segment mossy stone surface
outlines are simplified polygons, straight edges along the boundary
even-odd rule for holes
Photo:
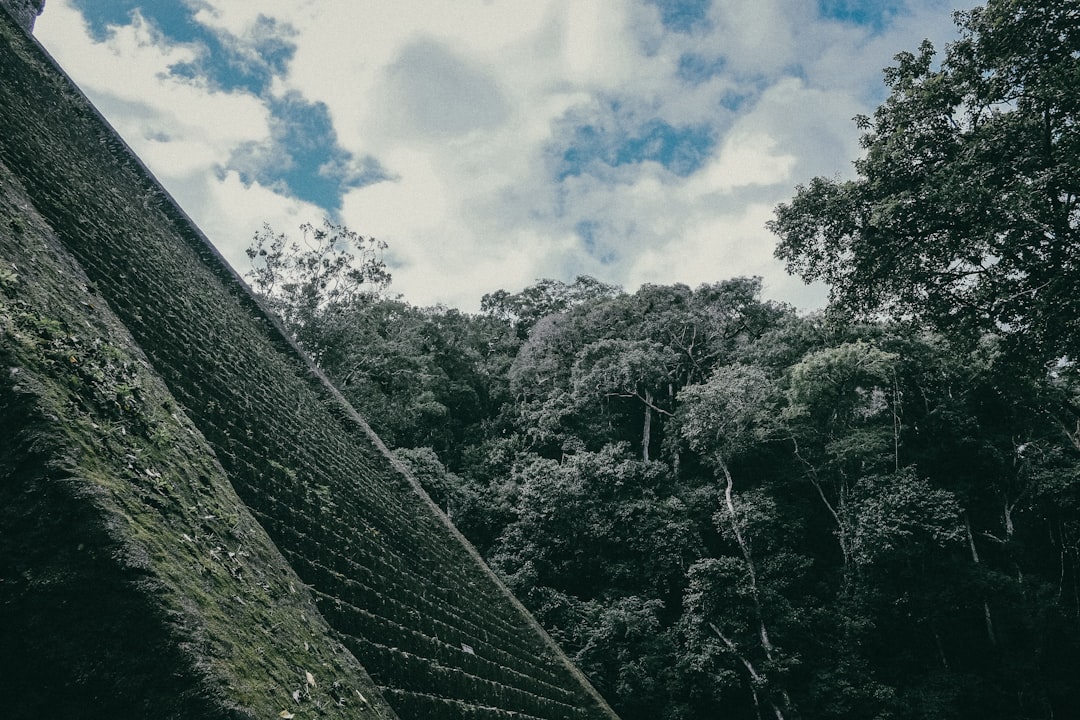
[[[8,302],[6,348],[23,377],[10,381],[12,423],[30,428],[13,447],[11,465],[30,468],[52,457],[47,487],[85,490],[102,503],[84,506],[105,528],[95,547],[116,566],[147,577],[115,586],[129,589],[185,641],[175,647],[193,666],[175,668],[193,699],[244,710],[261,698],[296,692],[306,712],[366,712],[377,690],[402,718],[583,720],[615,717],[604,701],[390,454],[366,424],[288,338],[165,191],[40,48],[11,22],[0,21],[0,162],[7,168],[8,208],[0,223],[0,262],[15,263],[0,279]],[[302,628],[278,617],[292,599],[319,611],[300,615],[319,627],[317,642],[293,643]],[[361,689],[363,674],[335,674],[358,660],[375,684],[370,695]],[[289,667],[267,688],[254,666]],[[45,513],[50,500],[26,499],[23,514]],[[329,666],[318,672],[303,665],[312,652]],[[32,574],[41,557],[17,571]],[[27,536],[13,538],[15,555]],[[253,643],[264,635],[279,645]]]
[[[297,717],[395,718],[360,664],[331,633],[308,590],[239,499],[204,437],[180,408],[129,334],[53,235],[7,168],[0,164],[0,438],[0,629],[0,679],[7,715],[30,718],[59,717],[260,718],[291,714]]]

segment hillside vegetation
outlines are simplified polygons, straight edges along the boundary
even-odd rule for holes
[[[625,720],[712,718],[1060,718],[1080,716],[1080,463],[1080,269],[1078,259],[1080,4],[999,0],[959,18],[961,37],[940,57],[926,44],[885,72],[890,96],[873,117],[860,118],[865,150],[852,181],[816,179],[801,187],[770,224],[792,272],[832,283],[830,310],[809,317],[760,297],[760,280],[740,277],[699,287],[645,285],[633,294],[587,277],[487,295],[479,314],[413,306],[385,295],[387,278],[375,252],[344,266],[325,248],[254,255],[256,285],[276,304],[298,339],[575,661]],[[344,286],[327,283],[349,267],[359,271]]]

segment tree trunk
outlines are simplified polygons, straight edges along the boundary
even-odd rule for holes
[[[817,475],[816,468],[800,454],[797,440],[792,436],[795,456],[807,468],[806,476],[810,481],[824,505],[836,524],[836,536],[842,555],[845,583],[845,587],[850,579],[850,572],[851,566],[847,527],[838,510],[828,498]],[[843,503],[843,496],[838,500]]]
[[[771,641],[764,618],[757,581],[756,570],[749,544],[740,530],[734,501],[733,478],[725,462],[717,459],[725,479],[725,502],[731,522],[731,528],[746,564],[749,584],[757,621],[760,641],[766,657],[771,663],[774,658],[774,647]],[[784,709],[794,711],[790,697],[784,688],[778,690]],[[779,706],[770,703],[779,719],[784,717]],[[714,627],[714,632],[720,632]],[[721,635],[722,640],[728,641]]]
[[[759,626],[759,633],[766,656],[771,660],[773,647],[764,622],[759,590],[757,585],[756,570],[749,545],[743,536],[739,527],[734,500],[733,487],[733,479],[726,464],[721,461],[720,466],[725,477],[725,501],[730,519],[731,529],[746,563],[748,580]]]
[[[709,622],[709,626],[717,636],[733,654],[737,657],[747,670],[751,680],[750,686],[754,705],[757,710],[760,706],[759,697],[756,688],[765,684],[765,681],[750,661],[739,652],[734,642],[725,636],[714,623]],[[786,720],[780,707],[770,701],[769,704],[772,709],[777,720]],[[787,697],[785,692],[784,697]]]
[[[649,448],[651,441],[652,407],[654,404],[654,399],[650,391],[646,389],[645,394],[645,404],[643,430],[642,448],[643,462],[649,462]]]
[[[991,645],[996,646],[996,636],[994,630],[991,611],[988,601],[984,596],[984,620],[988,639]],[[969,518],[965,511],[964,516],[965,526],[973,561],[977,565],[981,563],[976,548]]]

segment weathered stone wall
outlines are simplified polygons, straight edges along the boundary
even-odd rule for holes
[[[208,444],[177,404],[117,318],[49,228],[8,168],[0,163],[0,689],[5,716],[19,718],[270,718],[289,711],[308,717],[395,718],[362,667],[331,633],[307,590],[237,496]]]
[[[28,32],[32,31],[37,17],[42,13],[45,4],[45,0],[0,0],[0,11],[5,10],[12,15],[16,22]]]
[[[368,671],[387,700],[402,718],[615,718],[608,707],[408,476],[399,470],[366,425],[266,316],[232,271],[39,47],[8,23],[0,24],[0,158],[22,182],[34,207],[126,327],[182,409],[209,443],[236,491],[311,592],[335,634]]]

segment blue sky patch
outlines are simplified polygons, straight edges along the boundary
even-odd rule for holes
[[[260,14],[251,36],[240,41],[232,36],[221,36],[206,30],[198,41],[206,47],[208,51],[198,61],[198,71],[215,86],[227,91],[247,91],[260,96],[268,90],[273,78],[285,74],[297,48],[291,39],[294,33],[292,28]]]
[[[557,157],[555,176],[559,180],[588,173],[598,164],[610,167],[617,167],[650,161],[657,162],[676,175],[684,178],[701,167],[707,160],[715,146],[716,138],[712,129],[706,125],[677,127],[657,118],[642,122],[633,122],[632,113],[626,112],[627,117],[620,117],[625,109],[615,100],[608,105],[612,115],[592,122],[580,122],[568,128],[566,144]]]
[[[877,32],[884,30],[903,9],[903,3],[898,0],[818,0],[818,6],[819,14],[823,17],[873,28]]]
[[[220,35],[196,21],[194,16],[197,9],[182,0],[161,0],[151,3],[140,0],[74,0],[74,4],[86,20],[91,36],[101,42],[108,37],[109,27],[130,24],[136,10],[171,42],[201,45],[205,50],[195,62],[176,63],[169,69],[174,75],[187,79],[205,79],[211,86],[227,91],[246,91],[259,96],[267,90],[273,77],[284,73],[295,52],[295,46],[290,40],[293,34],[292,28],[265,16],[259,16],[251,38],[246,38],[244,47],[234,38]]]
[[[574,224],[574,230],[582,242],[588,254],[597,259],[602,265],[610,265],[619,258],[616,252],[602,243],[601,234],[604,228],[601,222],[594,220],[584,220]]]
[[[178,63],[170,68],[171,72],[180,76],[205,78],[212,86],[228,92],[245,91],[259,96],[267,91],[274,76],[284,74],[295,52],[295,45],[290,41],[293,31],[288,25],[283,26],[267,16],[259,16],[252,37],[244,39],[243,44],[235,37],[219,35],[202,26],[198,36],[186,42],[193,42],[205,47],[205,52],[193,63]],[[170,28],[165,28],[166,35],[171,39],[179,39],[171,33]]]
[[[226,167],[237,170],[245,183],[259,182],[280,192],[333,212],[340,208],[343,194],[350,189],[389,178],[386,171],[374,157],[357,158],[340,146],[326,104],[310,102],[295,92],[276,99],[267,92],[274,77],[286,73],[295,52],[292,27],[261,15],[250,33],[242,39],[217,32],[195,21],[196,7],[183,0],[161,0],[151,3],[138,0],[74,0],[95,39],[102,41],[108,38],[110,26],[130,24],[136,10],[171,42],[196,44],[204,49],[195,61],[174,64],[169,70],[179,78],[206,81],[211,87],[227,92],[247,92],[261,98],[270,113],[271,141],[245,143],[229,159]]]
[[[108,27],[131,24],[132,14],[137,10],[170,38],[178,42],[193,42],[202,34],[199,24],[194,21],[192,9],[182,0],[159,0],[153,3],[144,3],[140,0],[72,0],[73,6],[80,11],[87,23],[91,36],[99,42],[108,38]]]
[[[738,92],[730,91],[724,93],[720,99],[720,104],[724,109],[737,114],[750,100],[758,96],[759,92]]]
[[[677,128],[656,119],[642,128],[641,134],[626,139],[616,150],[614,166],[650,160],[656,161],[675,174],[685,177],[700,167],[708,157],[714,145],[713,135],[708,128],[696,127]]]
[[[707,14],[711,4],[711,0],[646,0],[658,8],[661,14],[661,21],[668,30],[683,33],[690,33],[699,28],[707,25]]]
[[[599,223],[595,221],[590,220],[588,221],[580,221],[574,225],[574,231],[581,239],[586,248],[591,254],[594,250],[596,246],[596,234],[599,228]]]
[[[356,158],[340,146],[326,104],[319,102],[312,103],[293,91],[282,98],[268,99],[268,105],[272,113],[271,124],[272,139],[268,144],[248,143],[230,158],[229,167],[237,170],[245,183],[258,182],[288,195],[332,211],[340,209],[343,194],[350,189],[389,179],[389,175],[374,157]]]
[[[677,76],[682,80],[694,86],[722,73],[727,64],[726,59],[722,56],[710,57],[697,53],[685,53],[679,59],[679,64],[677,72]]]

